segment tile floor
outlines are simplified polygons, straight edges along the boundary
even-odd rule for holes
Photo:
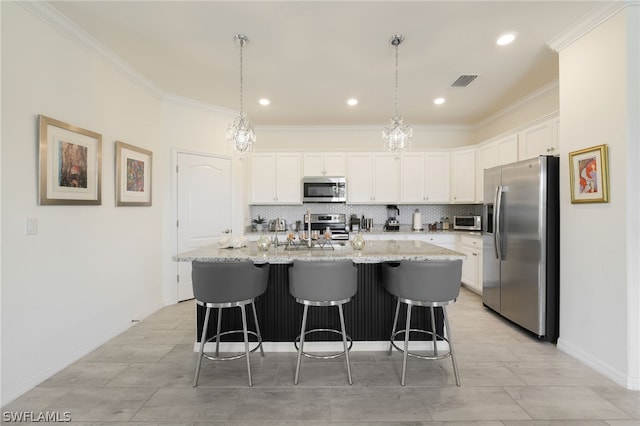
[[[397,351],[389,358],[385,352],[352,352],[353,386],[347,384],[343,359],[320,361],[303,359],[299,386],[292,384],[296,353],[268,352],[262,359],[257,352],[251,356],[254,388],[247,388],[245,360],[204,364],[198,389],[191,386],[195,363],[194,346],[194,303],[190,301],[164,308],[54,376],[3,408],[3,421],[7,412],[60,413],[68,412],[73,424],[96,425],[285,425],[306,424],[378,425],[575,426],[623,426],[640,425],[640,393],[627,390],[559,351],[552,344],[540,342],[483,308],[480,297],[464,289],[457,303],[449,308],[462,382],[461,388],[455,386],[450,360],[432,361],[409,359],[406,387],[400,387],[401,354]]]

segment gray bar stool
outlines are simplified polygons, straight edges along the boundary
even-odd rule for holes
[[[382,280],[387,291],[397,298],[395,314],[390,340],[389,355],[394,347],[403,353],[403,360],[401,386],[405,385],[407,357],[432,360],[451,357],[457,387],[460,382],[449,323],[446,309],[446,305],[453,304],[459,295],[461,279],[462,260],[430,261],[403,261],[396,263],[382,263]],[[408,347],[410,332],[422,333],[431,335],[433,346],[433,354],[428,356],[410,352]],[[430,307],[432,331],[410,328],[412,306]],[[434,311],[435,307],[442,307],[446,337],[441,335],[437,334]],[[404,330],[396,330],[401,302],[407,305],[406,321]],[[438,337],[449,344],[449,350],[445,353],[438,354],[437,343]],[[404,333],[404,349],[400,349],[395,342],[395,336]]]
[[[206,308],[205,317],[201,334],[200,346],[193,387],[197,386],[203,357],[212,360],[231,360],[246,357],[249,385],[252,386],[251,369],[249,355],[259,348],[262,356],[264,356],[260,331],[254,302],[256,298],[264,293],[267,287],[269,272],[269,265],[255,265],[250,261],[226,262],[203,262],[193,261],[192,266],[192,276],[193,292],[197,304]],[[245,352],[227,356],[219,356],[220,336],[243,332]],[[243,326],[242,330],[221,331],[222,309],[240,307]],[[210,314],[212,308],[218,308],[217,331],[214,336],[207,338],[207,330]],[[247,330],[246,305],[252,305],[256,331]],[[216,348],[214,356],[204,352],[204,347],[206,343],[216,339]],[[249,350],[249,333],[257,338],[257,344],[253,349]]]
[[[346,335],[343,309],[343,305],[349,302],[356,293],[357,289],[357,269],[351,260],[329,261],[303,261],[295,260],[289,271],[289,286],[290,294],[295,298],[297,302],[304,305],[300,335],[296,339],[294,343],[298,351],[294,383],[298,384],[301,360],[301,356],[319,359],[330,359],[345,355],[349,384],[352,384],[349,356],[349,350],[352,345],[351,339]],[[304,351],[305,338],[309,333],[325,332],[341,334],[344,351],[328,355],[320,355],[309,353]],[[306,330],[307,316],[309,306],[337,306],[340,318],[341,330],[323,328]]]

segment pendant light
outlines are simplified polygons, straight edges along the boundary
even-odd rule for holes
[[[383,130],[383,139],[386,149],[396,154],[397,159],[400,153],[410,146],[412,135],[412,130],[410,126],[403,124],[403,118],[399,115],[398,102],[399,74],[398,55],[398,47],[404,40],[404,35],[393,35],[389,42],[395,47],[395,116],[391,118],[389,125]]]
[[[235,41],[239,43],[240,47],[240,113],[228,127],[226,134],[226,140],[230,143],[232,148],[239,153],[241,158],[246,152],[250,152],[253,148],[256,139],[252,122],[244,115],[243,100],[243,47],[248,42],[248,38],[243,35],[239,34],[234,37]]]

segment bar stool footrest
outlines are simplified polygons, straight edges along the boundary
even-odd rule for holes
[[[406,352],[409,357],[420,359],[431,360],[443,359],[451,356],[450,350],[447,350],[446,352],[440,355],[421,355],[414,352]],[[408,331],[418,333],[427,334],[431,336],[435,335],[437,340],[438,337],[449,344],[449,340],[445,337],[431,331],[420,329],[411,329]],[[390,340],[391,345],[400,352],[404,353],[404,349],[396,345],[395,338],[398,334],[403,334],[407,331],[404,328],[393,333]]]
[[[217,361],[225,361],[238,359],[246,357],[246,353],[244,352],[238,353],[233,355],[225,356],[217,356],[209,355],[209,353],[203,352],[202,356],[210,360]],[[252,353],[261,348],[263,342],[260,336],[256,332],[247,330],[247,335],[252,335],[256,337],[257,341],[255,342],[250,341],[249,344],[256,344],[256,346],[248,351]],[[242,330],[232,330],[228,331],[222,332],[218,335],[215,335],[208,339],[207,339],[206,343],[215,342],[219,335],[221,337],[225,335],[236,334],[242,334],[245,332]],[[220,342],[223,343],[230,343],[228,342]],[[236,342],[239,343],[244,343],[242,342]]]
[[[327,360],[328,359],[333,359],[345,355],[344,351],[326,355],[320,355],[303,351],[302,350],[301,354],[306,357],[310,358]],[[319,329],[313,329],[305,331],[305,343],[306,341],[306,336],[309,334],[323,332],[328,332],[340,335],[342,338],[342,332],[338,330],[334,329],[327,329],[321,328]],[[299,348],[298,344],[301,336],[297,336],[294,342],[294,346],[298,352]],[[347,340],[349,343],[347,350],[351,349],[353,345],[352,339],[347,335]],[[342,344],[342,340],[338,341]]]

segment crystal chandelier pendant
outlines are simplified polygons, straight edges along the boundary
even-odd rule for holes
[[[249,119],[245,116],[237,116],[227,129],[226,136],[227,141],[230,142],[233,149],[242,155],[247,152],[252,151],[256,138],[254,131],[253,125]]]
[[[396,116],[391,119],[389,125],[384,128],[383,135],[383,140],[388,151],[398,154],[407,148],[408,148],[412,137],[412,128],[408,125],[403,125],[403,118],[400,116]]]
[[[396,48],[395,55],[395,116],[391,118],[389,125],[384,128],[383,133],[383,139],[385,147],[387,150],[396,154],[396,159],[399,159],[399,154],[410,146],[412,135],[412,129],[409,125],[405,125],[398,111],[398,96],[399,78],[398,55],[398,47],[405,38],[401,35],[394,35],[389,42]]]
[[[240,44],[240,113],[228,127],[226,134],[226,140],[230,143],[233,150],[240,154],[242,159],[245,153],[252,151],[256,138],[253,125],[244,112],[243,105],[243,50],[244,44],[248,42],[248,37],[239,34],[234,37],[236,41]]]

